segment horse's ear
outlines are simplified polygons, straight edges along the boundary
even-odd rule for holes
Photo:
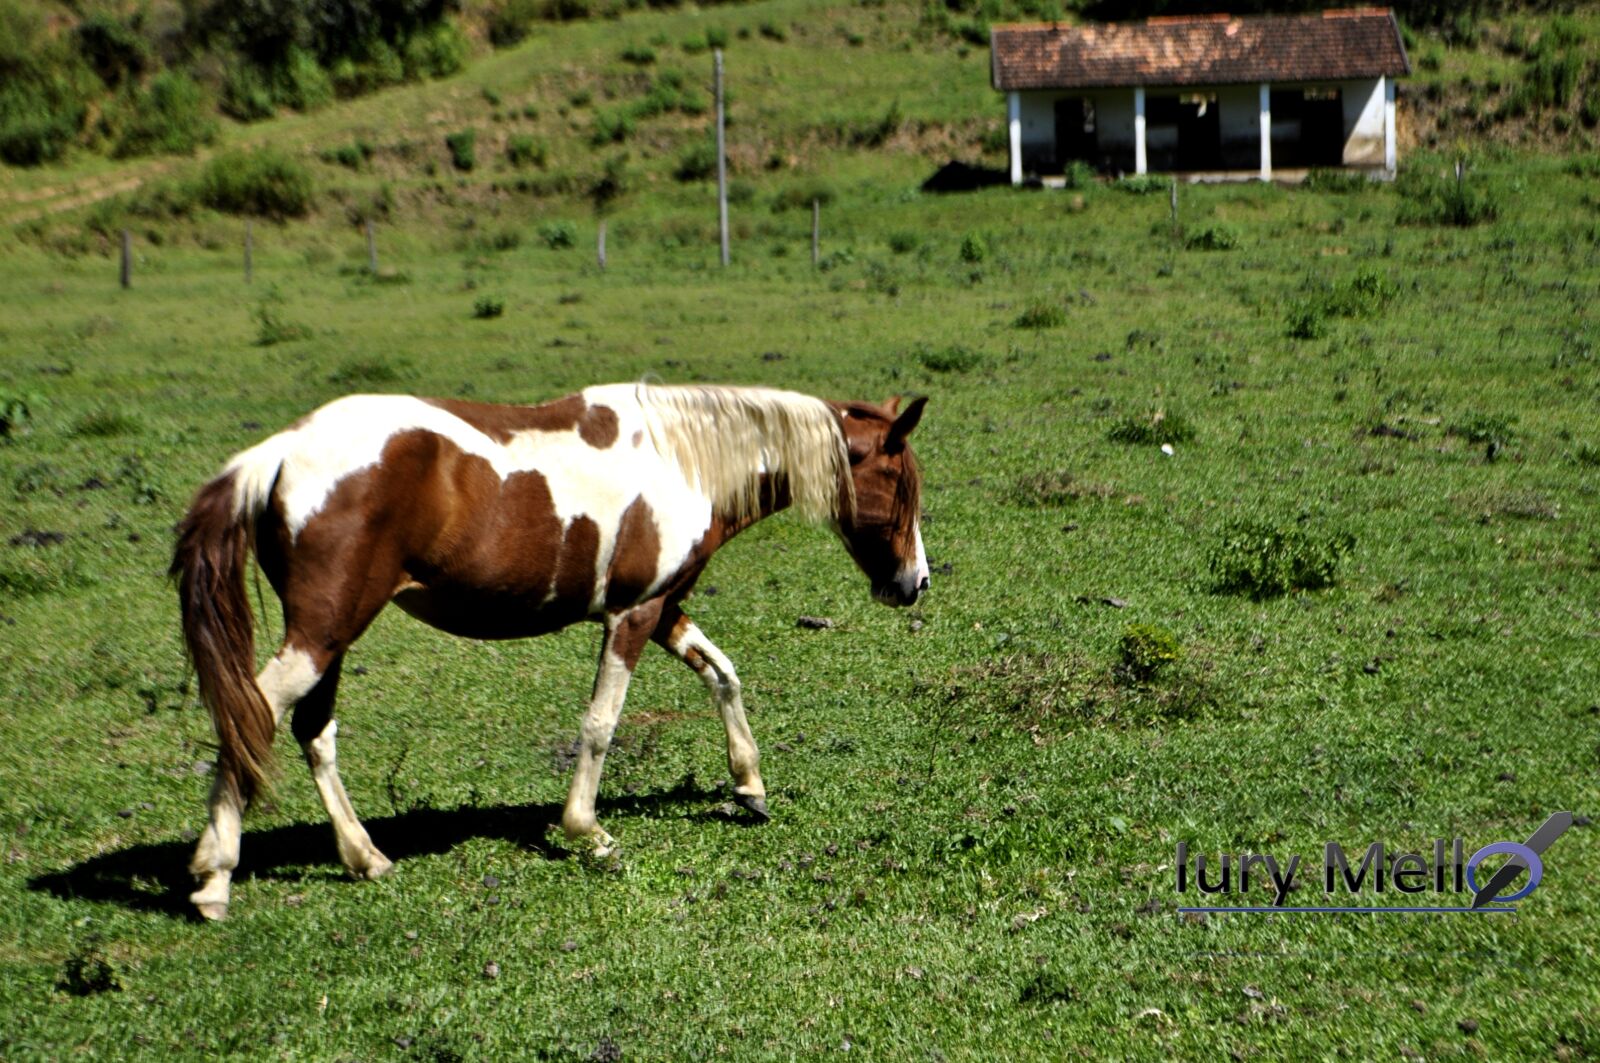
[[[884,449],[893,452],[903,447],[905,439],[918,424],[927,401],[927,396],[918,396],[910,400],[903,411],[899,412],[888,433]],[[898,396],[892,402],[898,404]]]
[[[897,394],[892,396],[883,403],[883,407],[891,417],[896,415],[903,397]]]

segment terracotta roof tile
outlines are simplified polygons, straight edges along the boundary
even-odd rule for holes
[[[1410,66],[1393,13],[1381,7],[1289,16],[1201,16],[1153,18],[1146,21],[1075,26],[1058,24],[994,25],[991,30],[993,87],[1003,90],[1315,81],[1410,74]]]

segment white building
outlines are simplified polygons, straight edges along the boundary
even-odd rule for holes
[[[1011,183],[1052,178],[1078,159],[1110,173],[1182,172],[1272,178],[1275,172],[1346,166],[1393,174],[1396,165],[1395,78],[1409,74],[1410,66],[1392,10],[1367,8],[1308,15],[1236,17],[1209,15],[1150,19],[1144,22],[1073,26],[1054,23],[994,26],[991,31],[993,86],[1007,95]]]

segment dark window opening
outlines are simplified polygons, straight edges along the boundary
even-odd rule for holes
[[[1215,93],[1195,92],[1175,95],[1146,96],[1146,156],[1149,169],[1159,171],[1200,171],[1221,169],[1222,163],[1220,110]]]
[[[1304,168],[1343,165],[1345,130],[1341,89],[1313,87],[1304,89],[1272,90],[1270,95],[1272,162],[1274,168]]]

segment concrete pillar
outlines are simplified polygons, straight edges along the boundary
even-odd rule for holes
[[[1381,78],[1384,95],[1384,152],[1385,168],[1391,176],[1395,173],[1397,166],[1396,121],[1396,84],[1393,78]]]
[[[1021,104],[1019,92],[1008,92],[1008,127],[1010,175],[1012,185],[1020,185],[1023,179],[1021,125]]]
[[[1142,175],[1147,173],[1145,90],[1143,86],[1137,86],[1134,90],[1135,169],[1136,174]]]
[[[1260,180],[1270,181],[1272,177],[1271,136],[1270,84],[1260,83],[1259,91]]]

